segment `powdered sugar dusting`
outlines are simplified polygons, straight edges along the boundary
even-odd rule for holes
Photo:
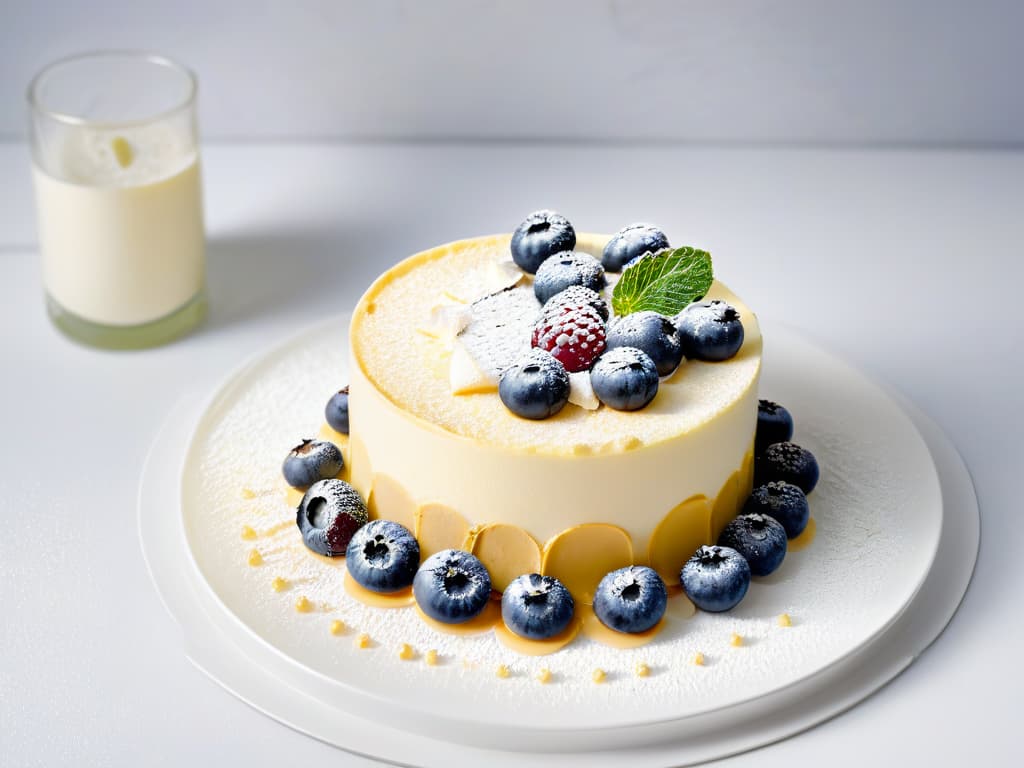
[[[530,345],[530,335],[535,317],[539,314],[540,306],[530,288],[512,288],[480,298],[472,304],[468,323],[457,339],[477,363],[481,370],[496,380],[502,371],[509,367]]]
[[[761,340],[756,315],[722,284],[715,282],[708,297],[725,299],[740,310],[744,318],[745,342],[739,353],[729,361],[718,363],[687,361],[671,376],[662,381],[656,399],[644,410],[626,413],[607,408],[592,410],[565,408],[554,418],[536,422],[516,417],[504,407],[494,392],[453,397],[445,357],[449,350],[435,340],[411,330],[424,323],[424,312],[445,292],[474,298],[482,295],[494,265],[507,259],[509,237],[496,237],[442,249],[428,263],[402,274],[381,288],[374,301],[375,313],[359,319],[354,339],[368,376],[399,406],[450,431],[485,442],[543,453],[604,452],[611,446],[653,444],[693,430],[715,418],[748,391],[760,372]],[[517,328],[536,319],[537,305],[522,299],[521,313],[504,321]],[[578,233],[577,250],[600,254],[606,238]],[[507,292],[513,296],[530,296],[529,284]]]
[[[522,657],[504,648],[493,636],[459,637],[437,633],[411,611],[369,608],[347,596],[342,584],[343,564],[312,555],[302,544],[280,471],[282,457],[301,438],[315,435],[320,426],[324,401],[345,381],[344,327],[327,334],[321,330],[248,373],[211,414],[186,472],[201,477],[199,497],[184,508],[190,543],[203,573],[223,602],[257,634],[310,668],[381,695],[404,696],[403,691],[445,691],[471,711],[475,707],[499,707],[528,721],[551,722],[565,706],[584,707],[599,721],[614,722],[626,712],[642,715],[704,709],[771,690],[828,664],[863,639],[865,631],[894,613],[893,593],[906,589],[899,561],[914,557],[917,544],[904,525],[932,477],[908,475],[900,457],[909,449],[893,435],[893,411],[861,408],[841,391],[821,391],[816,402],[794,401],[786,378],[770,394],[788,404],[797,420],[796,441],[813,451],[822,465],[822,481],[809,498],[818,536],[808,549],[790,553],[778,573],[755,581],[742,605],[728,614],[682,618],[672,600],[667,628],[650,646],[631,650],[610,649],[583,637],[552,657]],[[370,649],[356,649],[353,638],[364,631],[373,639]],[[418,657],[406,662],[397,655],[402,643],[411,644]],[[263,555],[263,566],[249,567],[246,558],[253,547]],[[436,649],[441,663],[433,668],[422,661],[427,649]],[[348,629],[338,637],[328,631],[333,619],[343,619]],[[553,671],[552,682],[543,686],[534,679],[542,667]],[[312,602],[313,610],[302,614],[294,607],[300,595]],[[596,667],[608,672],[607,682],[597,686],[590,677]],[[637,678],[633,671],[640,661],[651,667],[651,677]],[[240,537],[244,524],[258,531],[254,542]],[[500,663],[510,668],[510,678],[500,680],[494,672]],[[288,580],[282,593],[270,588],[275,576]],[[781,612],[792,616],[793,627],[778,627]],[[729,645],[732,632],[744,637],[741,648]],[[814,376],[808,371],[790,372],[788,380]],[[704,653],[705,666],[691,664],[696,652]],[[243,499],[242,488],[252,488],[255,497]]]

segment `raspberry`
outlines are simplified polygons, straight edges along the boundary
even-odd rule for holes
[[[607,301],[597,292],[589,288],[578,285],[573,285],[556,294],[545,303],[543,310],[545,314],[558,308],[558,312],[563,306],[589,305],[596,309],[604,322],[608,321],[610,313]]]
[[[532,346],[546,350],[561,363],[569,373],[589,370],[606,346],[606,333],[603,321],[597,310],[588,304],[573,304],[547,308],[533,329]]]

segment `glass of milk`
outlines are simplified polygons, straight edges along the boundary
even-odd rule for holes
[[[38,74],[29,87],[33,171],[43,278],[49,315],[57,327],[70,337],[89,345],[112,348],[138,348],[162,344],[194,328],[205,316],[205,254],[196,111],[196,77],[185,68],[163,57],[134,52],[98,52],[78,55],[55,62]]]

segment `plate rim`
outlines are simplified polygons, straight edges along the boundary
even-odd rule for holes
[[[863,637],[844,652],[818,667],[788,680],[783,684],[751,696],[680,716],[668,714],[661,718],[645,717],[612,725],[604,723],[588,727],[552,725],[546,727],[533,724],[515,731],[524,734],[547,733],[593,734],[597,731],[631,730],[717,715],[734,708],[786,693],[855,656],[891,629],[905,613],[922,588],[935,562],[942,533],[942,513],[940,509],[933,545],[929,547],[927,562],[902,605],[870,634]],[[186,450],[182,457],[179,475],[179,493],[184,493],[185,471],[204,431],[209,434],[210,411],[220,406],[246,382],[246,375],[279,357],[302,340],[327,328],[346,328],[345,319],[352,313],[344,312],[330,318],[322,319],[254,353],[223,377],[203,400],[199,415],[190,431]],[[263,637],[227,604],[207,578],[191,547],[191,532],[181,498],[179,518],[186,547],[185,552],[194,578],[238,628],[249,635],[284,664],[293,666],[298,673],[313,676],[321,682],[387,707],[390,714],[399,709],[412,718],[424,718],[424,713],[416,708],[407,708],[392,698],[366,689],[309,666]],[[782,338],[823,356],[835,365],[854,372],[878,394],[888,400],[907,420],[916,439],[930,456],[929,479],[939,486],[939,477],[927,442],[899,400],[887,387],[801,334],[789,328],[779,328]],[[471,724],[485,728],[504,727],[493,720],[476,720]],[[438,718],[439,722],[449,725],[455,722],[466,723],[465,719]],[[352,715],[356,708],[338,707]]]

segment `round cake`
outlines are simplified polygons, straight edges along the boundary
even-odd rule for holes
[[[600,579],[614,569],[631,564],[651,565],[670,585],[679,583],[679,568],[701,544],[713,543],[751,490],[762,342],[756,316],[722,282],[714,281],[705,299],[722,299],[740,312],[744,342],[736,355],[722,363],[687,360],[660,381],[656,398],[640,411],[620,411],[598,403],[586,375],[573,374],[570,404],[550,418],[535,421],[515,415],[503,405],[497,390],[502,368],[531,344],[531,331],[542,309],[529,276],[511,261],[508,234],[460,241],[416,254],[378,277],[354,310],[350,333],[351,438],[344,449],[352,483],[367,501],[371,516],[400,522],[416,534],[424,558],[447,547],[472,551],[486,566],[498,592],[520,574],[537,573],[558,577],[579,601],[589,602]],[[600,257],[608,237],[580,234],[575,249]]]

